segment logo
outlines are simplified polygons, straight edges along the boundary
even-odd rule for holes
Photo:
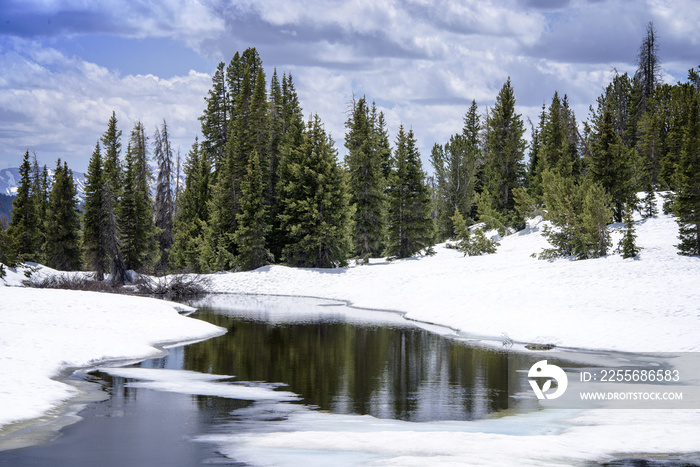
[[[555,365],[547,364],[547,360],[542,360],[533,364],[528,373],[528,378],[548,378],[540,388],[537,380],[533,379],[528,380],[538,399],[555,399],[561,396],[566,391],[568,384],[568,379],[565,372],[559,367]],[[552,380],[556,381],[557,385],[556,391],[550,394],[544,394],[552,387]]]

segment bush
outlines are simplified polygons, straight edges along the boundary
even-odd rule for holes
[[[180,300],[186,298],[193,298],[208,293],[208,288],[210,281],[208,277],[200,275],[192,275],[179,274],[175,275],[151,279],[145,278],[139,281],[136,285],[136,289],[139,294],[158,296],[168,300]]]
[[[120,292],[121,287],[113,285],[110,281],[99,281],[83,276],[75,275],[71,276],[65,275],[53,275],[44,278],[24,281],[23,284],[28,287],[39,288],[74,290],[101,292],[107,292],[111,293]]]

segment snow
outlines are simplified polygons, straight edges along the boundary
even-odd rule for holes
[[[277,426],[269,428],[270,432],[202,435],[198,441],[218,444],[223,454],[237,461],[253,465],[320,466],[386,465],[417,466],[433,465],[508,466],[558,466],[587,465],[591,462],[604,462],[617,458],[616,453],[666,454],[697,451],[698,417],[696,411],[675,411],[670,418],[667,412],[651,410],[593,410],[584,412],[553,410],[468,422],[434,422],[420,423],[378,419],[368,416],[331,414],[288,405],[264,403],[232,413],[246,412],[248,418],[256,411],[270,418],[274,415],[283,415],[284,421],[267,423]]]
[[[259,401],[263,400],[286,401],[298,400],[299,396],[291,392],[273,390],[279,385],[260,383],[254,385],[221,381],[233,379],[233,376],[206,374],[196,372],[180,370],[137,368],[100,368],[99,370],[113,376],[144,381],[126,383],[128,387],[149,389],[193,395],[214,396],[243,400]]]
[[[542,219],[533,220],[526,230],[503,238],[496,254],[466,258],[458,251],[438,244],[436,255],[393,261],[376,259],[365,265],[328,270],[267,266],[251,272],[226,273],[211,275],[213,292],[302,296],[345,300],[358,307],[402,311],[410,319],[452,327],[472,336],[499,340],[504,333],[517,342],[556,344],[563,347],[639,352],[700,351],[700,260],[678,255],[676,248],[678,229],[673,217],[661,214],[656,218],[636,220],[637,245],[643,248],[637,259],[624,259],[617,253],[602,258],[578,261],[563,259],[544,261],[531,257],[549,246],[542,234]],[[620,241],[622,225],[614,225],[613,245]]]
[[[74,368],[90,367],[107,361],[138,360],[159,355],[164,345],[203,339],[225,333],[222,329],[207,323],[180,315],[175,304],[148,298],[98,293],[0,286],[0,434],[7,434],[7,424],[42,416],[78,394],[76,387],[54,379],[65,371]],[[18,278],[21,274],[8,274],[9,282],[17,282]]]
[[[358,307],[399,311],[411,319],[458,329],[461,337],[480,339],[492,345],[504,334],[518,343],[549,343],[564,347],[650,353],[700,351],[700,263],[697,257],[680,257],[676,251],[678,228],[672,217],[661,214],[656,219],[637,219],[637,245],[643,248],[638,259],[622,259],[618,253],[594,260],[538,260],[531,256],[546,248],[541,219],[533,220],[525,231],[502,238],[497,254],[468,258],[441,244],[435,256],[393,261],[374,259],[369,264],[330,270],[304,269],[270,266],[249,272],[210,275],[212,292],[296,296],[348,301]],[[256,401],[251,406],[235,411],[232,415],[265,422],[249,429],[200,436],[200,441],[216,443],[223,454],[252,465],[356,465],[360,462],[381,465],[584,465],[636,454],[698,453],[700,433],[700,410],[546,410],[475,421],[416,423],[328,413],[288,402],[298,397],[269,384],[238,383],[229,376],[165,370],[102,367],[105,372],[130,379],[128,385],[187,394],[218,395]],[[137,360],[160,353],[163,344],[204,338],[222,333],[220,328],[181,316],[166,302],[126,296],[0,286],[0,433],[6,423],[41,416],[75,394],[77,389],[53,378],[69,368],[104,366],[107,360]],[[299,310],[299,320],[336,312],[333,306]],[[22,271],[10,271],[1,284],[20,285],[24,277]],[[255,298],[250,295],[240,306],[256,307]],[[376,320],[389,324],[396,319],[385,315]],[[612,233],[615,243],[622,237],[620,231]],[[53,273],[45,267],[33,274]]]

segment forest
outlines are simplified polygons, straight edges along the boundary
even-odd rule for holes
[[[201,139],[197,138],[181,164],[174,156],[166,120],[149,138],[142,122],[136,122],[128,135],[123,135],[114,112],[89,161],[84,202],[80,205],[69,167],[59,159],[52,178],[26,151],[20,167],[21,182],[12,204],[12,222],[0,222],[0,263],[10,266],[33,261],[61,270],[91,270],[99,281],[108,276],[113,283],[125,283],[129,270],[154,274],[254,269],[269,264],[321,268],[337,267],[375,257],[402,258],[432,253],[432,245],[451,239],[467,255],[495,252],[498,245],[483,233],[494,228],[503,236],[523,228],[525,219],[540,215],[549,222],[544,232],[551,246],[538,257],[596,258],[611,253],[610,224],[624,224],[625,236],[620,247],[624,257],[635,256],[633,210],[648,218],[657,215],[654,192],[664,191],[663,211],[674,214],[679,227],[678,254],[700,256],[700,68],[688,70],[687,82],[663,84],[656,31],[650,22],[640,46],[634,75],[616,73],[593,105],[586,120],[578,122],[565,94],[555,92],[535,123],[529,121],[530,139],[526,140],[526,121],[516,111],[516,94],[509,78],[502,86],[492,107],[480,109],[475,100],[465,113],[462,129],[430,152],[431,176],[424,169],[412,129],[400,125],[392,142],[383,113],[364,96],[352,100],[347,114],[343,161],[318,114],[305,120],[291,74],[273,71],[269,81],[256,48],[250,48],[217,66],[201,117]]]

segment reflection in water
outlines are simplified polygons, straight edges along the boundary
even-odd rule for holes
[[[197,313],[197,317],[228,329],[228,333],[218,338],[185,347],[182,368],[201,372],[235,375],[241,381],[284,382],[289,386],[285,389],[303,396],[303,403],[337,413],[369,414],[377,417],[419,421],[481,418],[489,413],[509,408],[508,353],[471,347],[416,327],[371,327],[339,322],[276,324],[222,315],[210,310]],[[168,356],[155,364],[166,366],[174,356]]]
[[[0,452],[0,466],[52,465],[56,466],[183,465],[234,462],[221,457],[215,446],[189,441],[205,434],[264,431],[269,422],[286,418],[286,414],[302,408],[299,404],[335,413],[368,414],[376,417],[416,421],[443,420],[473,420],[506,409],[530,410],[516,396],[530,389],[526,378],[514,370],[530,367],[532,358],[469,346],[463,343],[411,325],[395,314],[350,310],[317,300],[250,298],[229,297],[226,309],[203,309],[194,316],[226,328],[228,333],[220,337],[183,347],[170,349],[167,357],[145,361],[139,366],[236,376],[236,381],[285,383],[280,389],[298,394],[302,399],[295,403],[263,404],[220,397],[169,393],[130,386],[131,380],[94,372],[90,378],[101,383],[111,395],[108,400],[88,405],[81,415],[85,420],[62,430],[60,437],[50,443],[20,450]]]

